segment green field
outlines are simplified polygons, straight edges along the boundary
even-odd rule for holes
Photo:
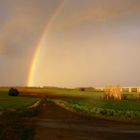
[[[39,99],[37,98],[26,97],[18,96],[19,97],[8,96],[8,91],[0,91],[0,110],[9,109],[14,109],[12,108],[17,109],[21,109],[26,108],[26,107],[31,105],[37,101]]]
[[[104,94],[104,92],[86,89],[85,91],[81,91],[80,89],[68,89],[48,87],[49,88],[37,88],[29,89],[27,93],[28,94],[35,92],[39,95],[44,95],[48,98],[54,99],[55,98],[53,101],[65,104],[65,106],[70,107],[76,110],[76,111],[95,116],[97,115],[127,117],[140,117],[140,105],[139,94],[137,93],[132,93],[124,92],[123,95],[125,98],[121,101],[107,100],[103,100]],[[13,108],[17,109],[24,108],[31,105],[38,100],[38,98],[24,97],[21,96],[15,97],[8,96],[8,92],[6,90],[4,91],[0,91],[0,110],[5,109]]]
[[[138,117],[140,118],[140,104],[139,93],[131,93],[125,92],[121,95],[125,98],[124,99],[120,101],[108,100],[103,100],[104,94],[104,92],[94,91],[89,91],[71,90],[64,90],[62,91],[63,95],[68,95],[69,97],[73,96],[73,97],[78,95],[79,97],[83,97],[83,99],[62,99],[64,100],[60,99],[53,100],[54,102],[61,103],[65,106],[69,108],[71,108],[78,112],[81,112],[88,115],[95,116],[112,116],[125,117],[129,118]]]
[[[67,108],[67,107],[75,110],[75,111],[83,113],[87,115],[94,116],[113,116],[118,117],[135,118],[140,118],[140,101],[134,101],[124,100],[120,101],[106,100],[67,100],[59,100],[55,99],[57,100],[53,100],[54,102],[62,104]]]

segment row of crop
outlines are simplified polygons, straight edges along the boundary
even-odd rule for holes
[[[139,109],[140,103],[140,101],[126,101],[128,100],[121,101],[107,100],[108,101],[102,100],[68,100],[66,101],[70,104],[74,104],[78,105],[77,104],[81,106],[86,106],[87,108],[91,108],[95,107],[100,108],[109,109],[121,111],[136,111],[140,112],[140,107]]]
[[[93,115],[100,115],[113,116],[128,117],[140,117],[140,112],[136,111],[131,111],[127,110],[125,111],[121,111],[117,110],[109,109],[94,107],[83,106],[76,104],[72,105],[71,103],[70,106],[76,110],[77,111],[83,112]],[[68,105],[70,104],[66,104]]]
[[[55,100],[55,102],[59,102],[64,104],[67,108],[68,107],[75,109],[78,112],[86,113],[86,114],[94,116],[110,116],[119,117],[132,118],[136,118],[140,117],[140,111],[126,110],[119,110],[104,108],[102,106],[102,108],[94,106],[89,104],[85,104],[79,101],[73,101],[59,100]]]

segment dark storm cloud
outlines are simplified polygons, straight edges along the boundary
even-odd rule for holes
[[[3,21],[0,24],[1,30],[0,37],[0,41],[4,49],[4,53],[7,55],[15,55],[20,53],[20,54],[28,52],[28,48],[29,49],[34,46],[40,35],[44,29],[45,24],[46,25],[50,18],[53,11],[53,7],[54,9],[56,5],[53,4],[57,1],[56,0],[52,2],[44,0],[39,1],[37,0],[27,0],[29,1],[21,0],[14,0],[10,1],[6,0],[5,2],[0,4],[2,6],[0,7],[4,7],[5,9],[2,8],[1,21]],[[29,46],[30,44],[30,48]]]

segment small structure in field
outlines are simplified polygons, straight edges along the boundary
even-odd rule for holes
[[[140,93],[140,87],[138,87],[137,90],[138,93]]]
[[[8,94],[10,96],[18,96],[19,94],[18,90],[14,88],[10,88]]]
[[[122,94],[121,87],[119,85],[115,86],[113,86],[109,85],[111,86],[106,86],[104,90],[105,91],[105,95],[104,99],[108,99],[107,100],[109,99],[120,100],[122,99]]]

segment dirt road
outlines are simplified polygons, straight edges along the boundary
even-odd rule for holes
[[[35,140],[140,140],[140,127],[139,125],[135,125],[124,123],[120,123],[112,121],[102,120],[99,119],[82,116],[66,110],[60,107],[53,103],[50,102],[43,106],[42,107],[42,111],[38,117],[36,124],[37,126],[35,138]]]

